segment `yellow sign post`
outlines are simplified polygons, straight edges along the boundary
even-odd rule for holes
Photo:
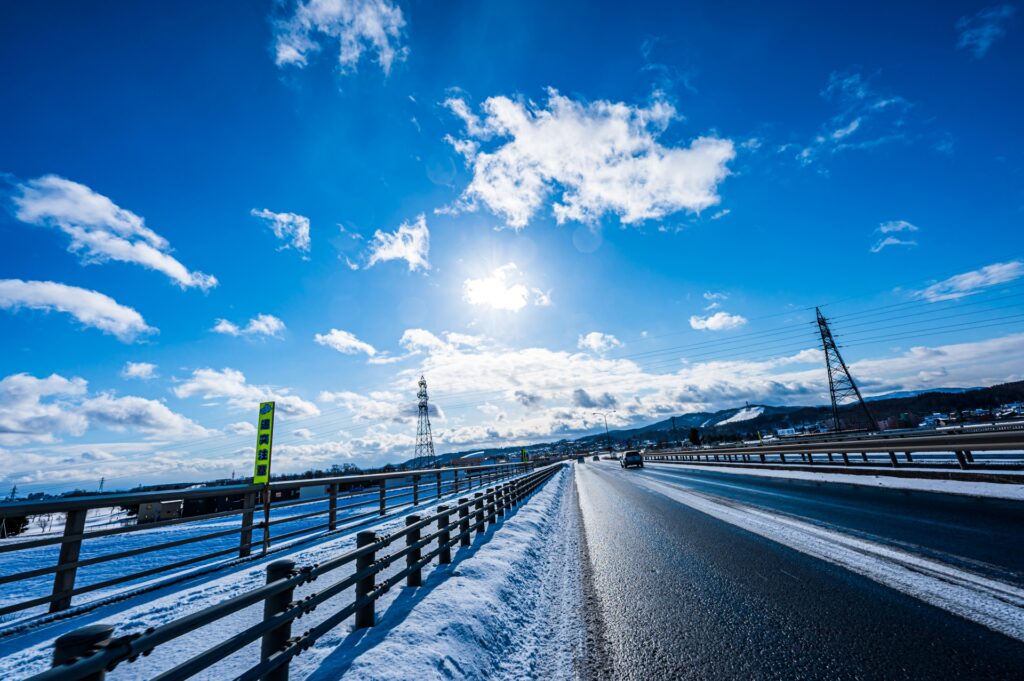
[[[272,445],[275,409],[275,401],[260,403],[257,430],[257,441],[253,480],[253,484],[265,484],[269,483],[271,468]]]

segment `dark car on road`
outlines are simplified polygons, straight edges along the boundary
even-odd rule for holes
[[[598,461],[600,460],[600,456],[596,454],[592,457],[593,462],[594,461]]]
[[[621,468],[639,467],[643,469],[643,459],[639,450],[632,450],[624,453],[620,461]]]

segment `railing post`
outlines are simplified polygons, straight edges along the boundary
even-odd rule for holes
[[[448,505],[439,505],[437,508],[438,515],[437,520],[439,552],[438,557],[439,564],[451,564],[451,549],[449,545],[450,539]]]
[[[261,660],[266,661],[275,654],[283,650],[287,643],[291,633],[291,619],[263,634],[261,645]],[[294,588],[290,588],[267,597],[264,602],[263,618],[265,622],[288,608],[292,601]],[[295,567],[294,561],[287,559],[271,562],[266,569],[266,584],[290,577]],[[285,663],[263,676],[263,681],[287,681],[289,675],[288,664]]]
[[[453,471],[453,493],[456,494],[459,492],[459,479],[458,481],[459,472],[456,468]]]
[[[256,495],[253,491],[245,494],[243,498],[243,506],[241,522],[241,528],[239,544],[239,557],[248,557],[251,553],[253,522],[254,510],[256,502]]]
[[[969,463],[974,463],[974,458],[972,452],[969,450],[963,450],[964,455],[966,459]]]
[[[906,461],[912,463],[913,459],[910,451],[905,451],[904,453]]]
[[[849,466],[850,464],[849,460],[848,453],[844,452],[841,453],[843,460],[844,467],[845,466]]]
[[[898,467],[898,461],[896,456],[894,452],[893,451],[889,451],[888,453],[892,467]]]
[[[503,483],[497,486],[495,492],[495,511],[498,516],[504,516],[504,504],[505,484]]]
[[[383,517],[386,513],[386,480],[382,478],[379,482],[379,515]]]
[[[77,567],[60,568],[60,566],[76,562],[79,558],[87,511],[83,510],[73,510],[66,513],[62,542],[58,558],[58,569],[55,574],[52,593],[55,598],[50,604],[49,612],[53,613],[67,609],[71,605],[72,597],[69,592],[74,589]],[[69,537],[78,537],[73,540]]]
[[[484,532],[483,492],[476,492],[474,495],[474,505],[475,515],[476,533],[479,535]]]
[[[487,525],[494,525],[496,522],[496,503],[495,499],[496,495],[495,488],[487,488]]]
[[[779,454],[781,463],[785,464],[786,462],[785,454],[784,452],[780,452]]]
[[[328,486],[329,497],[328,504],[329,508],[328,521],[328,529],[332,531],[336,529],[337,525],[337,507],[338,483],[333,483]]]
[[[55,668],[92,655],[105,645],[112,638],[113,626],[99,623],[85,626],[61,636],[55,640],[51,667]],[[88,676],[76,677],[81,681],[102,681],[105,677],[105,670],[101,670]]]
[[[807,455],[807,462],[808,464],[812,464],[814,463],[813,454],[812,452],[808,452]]]
[[[468,498],[458,498],[459,508],[459,522],[460,546],[471,546],[470,526],[469,517]]]
[[[418,507],[419,503],[419,475],[412,475],[413,495],[413,505]]]
[[[408,573],[405,584],[409,587],[418,587],[422,585],[422,580],[421,569],[415,569]],[[406,554],[406,565],[409,569],[421,559],[421,548],[409,548]],[[411,547],[417,543],[420,539],[420,528],[415,528],[406,530],[406,547]],[[414,514],[406,516],[405,523],[407,528],[420,522],[421,519],[419,515]]]
[[[828,452],[827,455],[828,460],[830,463],[834,463],[833,453],[832,452]]]
[[[958,449],[955,453],[959,467],[962,469],[967,469],[967,462],[963,452]]]
[[[440,470],[436,474],[436,487],[437,497],[439,500],[442,496],[442,474]]]
[[[764,453],[759,453],[760,461],[761,463],[765,463],[766,462],[766,458]]]
[[[862,460],[864,463],[868,463],[869,460],[868,459],[866,452],[861,452]]]
[[[375,626],[375,603],[371,601],[357,609],[355,615],[355,629]],[[375,575],[370,574],[361,578],[356,582],[355,591],[355,597],[357,601],[371,594],[375,587]],[[357,574],[371,567],[375,561],[375,551],[369,551],[357,557],[355,568]],[[377,542],[377,538],[374,531],[362,531],[357,534],[357,549]]]

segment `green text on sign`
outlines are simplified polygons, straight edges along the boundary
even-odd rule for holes
[[[275,402],[262,402],[260,406],[257,427],[257,444],[256,449],[253,482],[255,484],[264,484],[269,482],[271,463],[273,434]]]

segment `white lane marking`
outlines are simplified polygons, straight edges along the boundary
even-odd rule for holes
[[[738,503],[678,488],[674,485],[636,476],[636,483],[709,515],[806,554],[842,567],[891,588],[1018,640],[1024,641],[1024,589],[902,550]]]

